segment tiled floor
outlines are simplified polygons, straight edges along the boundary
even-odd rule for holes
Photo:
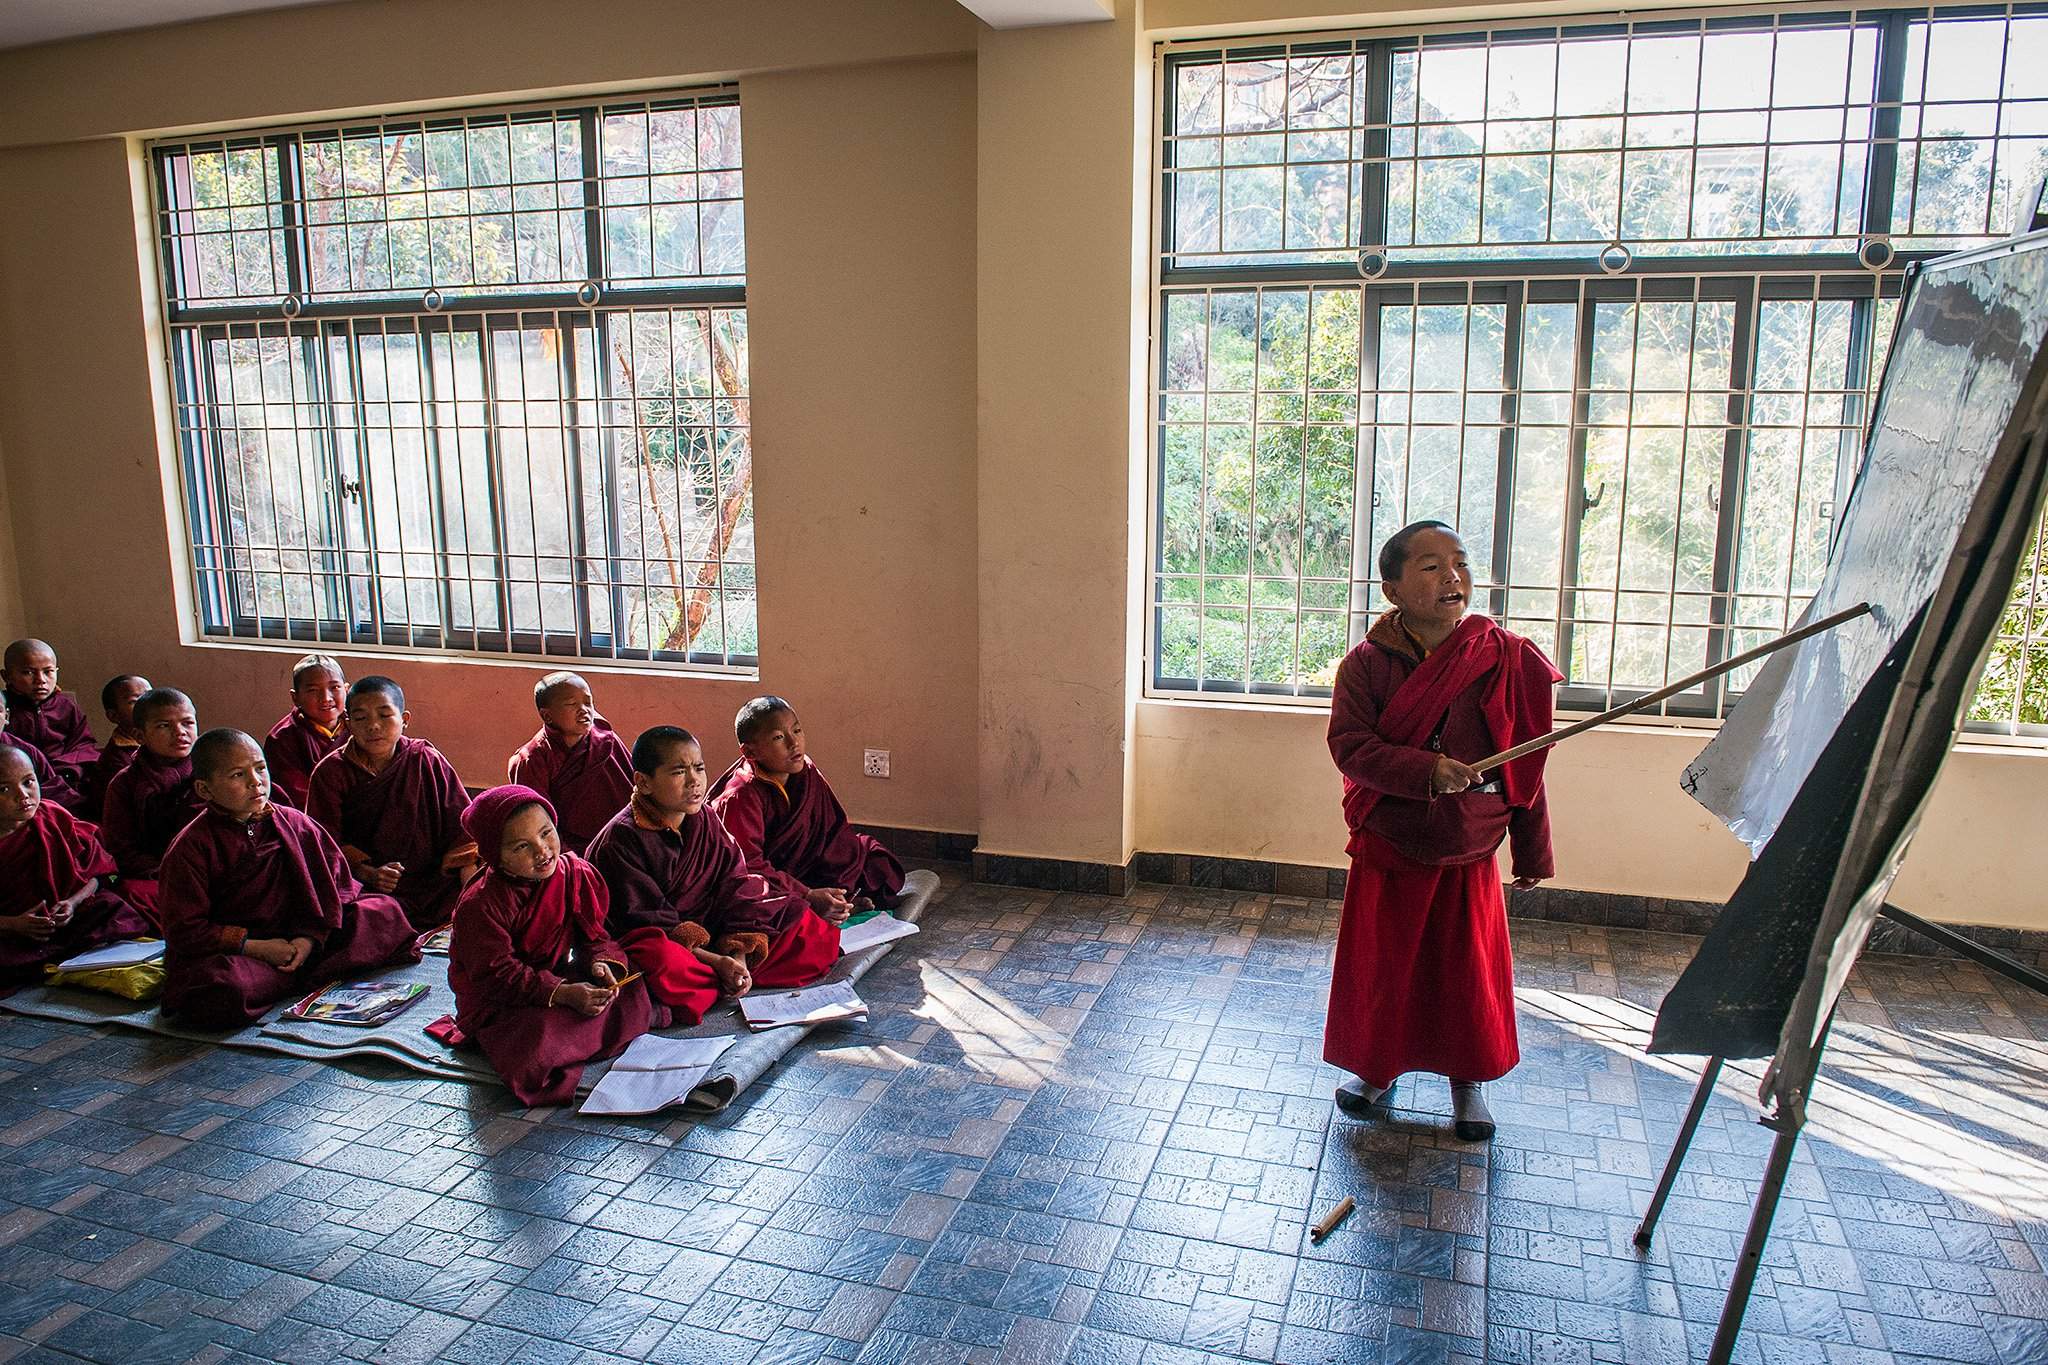
[[[1332,903],[1150,887],[1123,901],[962,885],[952,875],[925,931],[865,979],[873,1022],[801,1048],[719,1120],[603,1123],[519,1110],[502,1091],[8,1018],[0,1027],[0,1358],[110,1360],[510,1360],[1175,1362],[1209,1360],[1664,1364],[1703,1356],[1770,1135],[1754,1124],[1753,1076],[1729,1074],[1650,1256],[1629,1239],[1692,1086],[1684,1071],[1640,1052],[1652,1009],[1692,946],[1679,937],[1534,923],[1517,925],[1525,1064],[1492,1092],[1502,1134],[1490,1147],[1455,1142],[1442,1080],[1404,1080],[1405,1113],[1379,1125],[1334,1118],[1318,1053],[1322,984],[1336,925]],[[1752,1307],[1743,1360],[2048,1362],[2048,1005],[1967,966],[1897,958],[1868,962],[1855,981]],[[1347,1193],[1360,1208],[1322,1247],[1307,1246],[1304,1226]]]

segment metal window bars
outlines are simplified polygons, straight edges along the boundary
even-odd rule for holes
[[[2047,168],[2048,95],[2047,5],[1990,9],[1737,12],[1165,45],[1159,62],[1150,688],[1153,694],[1317,700],[1376,610],[1375,547],[1406,521],[1436,515],[1462,526],[1491,612],[1550,647],[1569,676],[1564,705],[1596,710],[1747,647],[1796,616],[1824,563],[1835,508],[1846,493],[1908,262],[2007,230],[2021,177]],[[2048,722],[2038,550],[1974,714],[1981,727],[2016,733]],[[1717,718],[1745,679],[1740,674],[1665,704],[1665,717]]]
[[[730,89],[582,107],[471,111],[153,146],[176,423],[200,627],[210,636],[515,656],[604,658],[748,672],[757,658],[738,107]]]

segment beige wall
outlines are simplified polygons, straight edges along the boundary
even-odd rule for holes
[[[119,668],[190,686],[207,720],[262,724],[281,708],[286,652],[186,643],[165,519],[145,275],[139,265],[130,134],[156,129],[739,75],[745,112],[764,685],[801,701],[818,751],[857,819],[979,834],[984,850],[1109,863],[1141,848],[1336,865],[1344,839],[1319,711],[1142,701],[1132,571],[1143,554],[1149,20],[1156,30],[1226,22],[1327,23],[1308,1],[1123,0],[1115,23],[993,34],[949,0],[599,0],[574,8],[537,0],[368,0],[0,55],[0,621],[17,593],[27,622],[60,644],[70,685],[87,694]],[[1560,749],[1551,769],[1563,885],[1686,899],[1721,899],[1742,874],[1744,852],[1675,786],[1702,735],[1647,726],[1591,736]],[[1971,751],[1952,759],[1895,898],[1939,919],[2048,927],[2048,844],[2009,837],[2048,794],[2048,761],[2035,752]],[[528,726],[529,667],[378,657],[347,662],[394,673],[412,690],[422,730],[443,743],[470,781],[488,781]],[[598,696],[624,730],[675,718],[705,730],[715,761],[731,755],[727,718],[754,684],[597,670]],[[862,745],[892,749],[890,782],[857,777]],[[378,60],[291,62],[288,55],[345,51],[384,53]]]
[[[433,93],[533,91],[648,72],[681,80],[702,60],[722,71],[801,66],[750,76],[744,95],[762,668],[762,683],[590,669],[600,704],[624,732],[676,720],[702,732],[714,762],[732,757],[732,712],[760,687],[785,693],[804,709],[814,751],[857,819],[935,829],[972,831],[975,811],[974,27],[950,0],[793,4],[476,4],[426,0],[407,5],[339,5],[0,56],[0,127],[18,138],[49,130],[153,127],[230,118],[285,119],[317,107],[409,104]],[[59,646],[67,685],[89,701],[106,675],[132,669],[191,690],[206,724],[266,725],[282,710],[291,651],[185,643],[166,522],[151,355],[127,140],[98,139],[0,149],[0,449],[29,622]],[[501,781],[505,756],[533,730],[532,666],[344,655],[349,673],[390,672],[407,688],[418,731],[442,745],[470,783]],[[343,49],[341,24],[393,61],[316,63],[288,81],[266,51]],[[589,32],[556,32],[567,12],[635,39],[592,46]],[[892,749],[891,780],[860,777],[862,745]],[[449,24],[491,40],[441,43]],[[234,71],[237,80],[190,80],[205,70]],[[0,614],[10,583],[0,553]],[[845,56],[859,65],[807,66]]]
[[[1147,851],[1198,853],[1342,867],[1345,838],[1340,783],[1325,746],[1327,711],[1148,700],[1137,708],[1136,752],[1141,774],[1136,840]],[[1679,776],[1708,739],[1703,730],[1622,724],[1559,745],[1547,767],[1559,887],[1655,897],[1719,902],[1734,890],[1748,864],[1745,847],[1678,787]],[[2016,836],[2048,797],[2048,758],[2034,750],[1966,744],[1950,757],[1890,900],[1927,918],[1964,923],[2048,929],[2048,844]]]
[[[1133,346],[1144,335],[1135,322],[1133,282],[1141,266],[1133,244],[1140,49],[1132,0],[1123,0],[1114,23],[984,34],[978,58],[980,668],[979,835],[986,851],[1120,864],[1129,856],[1133,774],[1124,742],[1132,698],[1131,555],[1143,528],[1132,526]]]

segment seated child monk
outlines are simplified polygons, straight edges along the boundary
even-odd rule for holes
[[[101,693],[103,710],[112,728],[112,733],[92,766],[86,773],[81,814],[95,822],[102,818],[106,790],[113,777],[127,767],[140,747],[140,734],[133,722],[133,708],[136,701],[151,689],[150,681],[138,675],[120,675],[108,681]]]
[[[410,718],[402,688],[391,678],[373,675],[356,681],[347,694],[345,717],[349,740],[315,765],[309,786],[308,813],[336,839],[354,872],[367,888],[396,897],[418,930],[430,930],[448,922],[464,881],[477,870],[476,848],[462,832],[460,817],[469,799],[452,765],[430,743],[404,734]]]
[[[651,995],[678,1010],[677,1024],[694,1023],[720,990],[737,997],[753,986],[784,988],[807,985],[828,971],[839,957],[839,931],[802,902],[771,890],[761,878],[748,872],[737,844],[705,803],[707,785],[702,753],[693,735],[677,727],[658,726],[640,735],[634,747],[634,792],[631,802],[593,839],[589,857],[610,887],[610,924],[635,968],[646,973]]]
[[[827,919],[842,922],[850,909],[892,906],[904,882],[904,869],[892,853],[872,837],[854,831],[824,775],[805,754],[802,726],[789,704],[777,696],[762,696],[741,707],[735,725],[742,756],[713,784],[710,804],[745,853],[749,870],[762,876],[773,889],[804,900]]]
[[[104,884],[116,869],[92,827],[53,803],[43,801],[27,753],[12,747],[0,747],[0,984],[30,983],[42,980],[43,967],[118,940],[150,933],[149,921]]]
[[[109,781],[102,816],[102,837],[120,872],[123,894],[145,913],[156,915],[158,865],[175,836],[201,812],[205,802],[193,790],[191,753],[197,732],[196,711],[186,694],[171,688],[155,688],[143,694],[132,707],[133,724],[142,737],[134,759]]]
[[[46,800],[55,800],[47,793],[64,790],[62,780],[39,749],[6,730],[7,709],[4,698],[0,698],[0,749],[10,749],[23,755],[28,761]]]
[[[82,799],[85,772],[99,756],[84,712],[71,697],[57,689],[58,665],[53,649],[40,639],[18,639],[7,645],[0,668],[4,675],[9,731],[41,751],[63,783],[63,794],[49,796],[74,809]]]
[[[413,931],[397,901],[362,890],[327,832],[298,810],[271,803],[266,766],[256,740],[238,730],[214,729],[203,735],[191,750],[192,784],[206,809],[174,839],[161,864],[161,905],[166,942],[163,1012],[188,1027],[227,1030],[259,1019],[273,1003],[340,978],[362,976],[384,966],[417,959]]]
[[[564,847],[581,855],[600,828],[624,807],[632,792],[631,752],[595,708],[589,685],[578,674],[557,671],[544,676],[535,687],[535,701],[542,727],[508,762],[508,782],[532,788],[547,797],[559,813],[559,836]]]
[[[298,807],[306,809],[311,771],[326,755],[341,747],[348,739],[343,727],[344,679],[340,663],[329,655],[314,653],[301,657],[292,672],[292,708],[271,729],[262,743],[274,790],[282,789]]]
[[[461,821],[488,866],[464,888],[456,909],[448,968],[460,1028],[477,1042],[518,1100],[529,1107],[570,1101],[587,1062],[615,1056],[648,1028],[665,1026],[670,1012],[650,1002],[643,980],[616,984],[628,977],[627,956],[606,932],[607,886],[590,864],[561,848],[550,805],[536,790],[511,784],[486,791],[468,804]]]

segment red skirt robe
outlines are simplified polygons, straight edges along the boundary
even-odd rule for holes
[[[89,880],[98,879],[100,888],[77,905],[70,920],[45,941],[0,932],[0,983],[40,982],[44,966],[119,940],[144,936],[152,931],[148,920],[109,886],[117,868],[99,840],[96,828],[51,802],[43,802],[28,823],[0,840],[0,915],[17,916],[75,895]]]
[[[636,801],[613,818],[592,842],[589,858],[603,876],[610,891],[609,925],[638,970],[646,971],[653,996],[691,1017],[676,1022],[693,1024],[719,995],[714,974],[690,950],[694,944],[745,957],[757,988],[778,989],[808,985],[829,971],[839,957],[839,933],[800,900],[773,892],[761,878],[749,872],[736,842],[708,806],[672,829],[644,813]]]
[[[1511,952],[1496,851],[1505,836],[1510,843],[1514,875],[1543,878],[1554,874],[1540,751],[1492,775],[1501,789],[1431,797],[1430,777],[1440,752],[1470,764],[1550,729],[1555,670],[1536,647],[1480,616],[1469,617],[1425,660],[1391,611],[1339,665],[1328,742],[1344,780],[1350,859],[1326,1026],[1324,1058],[1375,1086],[1387,1086],[1406,1071],[1428,1071],[1463,1080],[1488,1081],[1508,1073],[1519,1060]]]
[[[397,900],[363,890],[331,837],[305,814],[283,806],[244,824],[211,807],[182,831],[162,859],[159,904],[166,936],[164,1013],[193,1028],[229,1030],[254,1022],[275,1002],[337,979],[364,976],[390,964],[417,960],[416,935]],[[240,952],[248,938],[301,938],[313,940],[313,953],[297,971],[289,973]]]
[[[523,881],[489,869],[466,886],[456,908],[449,957],[449,981],[456,997],[458,1024],[480,1047],[520,1102],[530,1106],[560,1104],[572,1098],[586,1064],[615,1056],[649,1028],[666,1025],[668,1012],[651,1003],[644,980],[629,983],[606,1009],[594,1017],[548,1001],[553,990],[566,981],[589,981],[591,963],[606,960],[623,978],[628,955],[607,935],[607,885],[590,864],[573,854],[564,854],[547,882]]]
[[[263,741],[263,750],[273,788],[284,790],[296,806],[306,810],[312,771],[321,760],[347,743],[346,732],[340,731],[331,734],[324,732],[295,706],[272,727]]]
[[[61,780],[61,796],[46,796],[75,811],[84,799],[86,773],[100,756],[97,743],[93,738],[85,713],[71,696],[59,691],[37,704],[8,688],[5,693],[9,713],[7,728],[17,737],[41,751]]]

